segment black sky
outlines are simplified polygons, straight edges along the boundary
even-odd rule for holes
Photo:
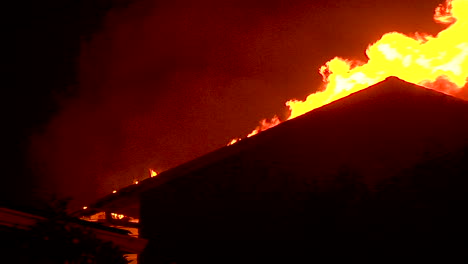
[[[261,119],[285,114],[284,102],[293,98],[301,99],[320,87],[319,67],[335,56],[364,60],[364,49],[386,32],[395,31],[404,33],[425,32],[435,34],[441,27],[432,21],[433,11],[442,0],[394,1],[375,0],[261,1],[248,0],[226,1],[166,1],[150,0],[54,1],[48,0],[21,7],[15,28],[15,88],[7,90],[3,97],[10,105],[5,123],[8,136],[5,151],[9,157],[4,175],[6,188],[2,193],[16,201],[22,197],[27,201],[38,194],[51,193],[74,197],[78,204],[85,204],[120,187],[131,184],[133,179],[147,177],[147,168],[165,170],[225,145],[230,139],[248,134]]]

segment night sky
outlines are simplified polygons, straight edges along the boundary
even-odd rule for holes
[[[148,168],[163,171],[223,146],[233,138],[246,136],[263,118],[270,118],[276,114],[284,119],[287,113],[284,104],[288,99],[301,99],[320,88],[321,78],[317,69],[335,56],[365,60],[364,52],[367,45],[376,41],[386,32],[395,31],[410,34],[416,32],[437,33],[442,27],[432,21],[434,9],[443,0],[335,0],[283,0],[258,1],[254,0],[220,1],[209,0],[187,1],[132,0],[70,1],[46,0],[18,8],[20,14],[14,24],[15,61],[14,65],[15,87],[4,90],[3,99],[8,106],[4,126],[7,134],[4,152],[9,158],[5,168],[2,200],[23,203],[55,193],[60,197],[72,196],[76,205],[84,205],[119,188],[148,177]]]

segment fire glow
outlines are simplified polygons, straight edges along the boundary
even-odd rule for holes
[[[125,216],[123,214],[111,213],[111,218],[114,219],[122,220]]]
[[[384,34],[376,43],[369,45],[366,51],[367,62],[356,61],[335,57],[320,68],[320,73],[323,80],[323,89],[308,96],[304,101],[296,100],[290,100],[286,102],[289,112],[288,120],[295,118],[308,112],[371,86],[391,76],[395,76],[405,81],[419,85],[451,95],[456,96],[467,83],[468,73],[468,0],[447,0],[445,4],[438,6],[435,10],[434,19],[436,23],[447,25],[447,28],[438,33],[435,37],[424,33],[417,33],[413,36],[409,36],[396,32]],[[246,137],[250,137],[281,123],[280,119],[276,116],[269,120],[265,119]],[[231,145],[242,139],[238,138],[233,140],[227,145]]]
[[[149,169],[150,177],[154,177],[158,175],[158,173],[152,169]]]

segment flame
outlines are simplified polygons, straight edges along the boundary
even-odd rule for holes
[[[277,125],[281,122],[277,116],[274,116],[273,118],[269,120],[265,119],[261,120],[259,126],[258,126],[250,133],[246,136],[249,137],[254,136],[260,132],[264,131]]]
[[[111,218],[114,219],[118,219],[120,220],[124,218],[125,216],[123,214],[111,213]]]
[[[158,175],[158,173],[152,169],[149,169],[150,175],[150,177],[154,177]]]
[[[321,91],[311,94],[303,101],[297,100],[290,100],[285,103],[290,112],[289,120],[375,84],[391,76],[395,76],[403,80],[445,93],[456,96],[467,83],[468,73],[468,0],[446,0],[445,4],[439,5],[435,10],[434,18],[435,22],[448,25],[447,28],[438,33],[435,37],[424,33],[415,33],[413,37],[396,32],[386,33],[376,43],[369,45],[366,51],[368,62],[355,61],[336,57],[326,63],[318,70],[322,76],[324,84]],[[276,116],[270,120],[262,120],[261,125],[251,132],[247,138],[282,122]],[[235,139],[228,144],[232,145],[241,139]]]
[[[147,169],[149,170],[150,178],[157,176],[158,174],[155,170],[151,169]],[[134,185],[139,184],[139,180],[138,179],[134,179],[133,182]],[[114,194],[118,192],[115,188],[112,192]],[[84,209],[86,209],[85,207]]]
[[[242,139],[240,138],[235,138],[231,140],[227,145],[228,146],[232,145],[236,143]]]
[[[264,119],[259,122],[259,126],[258,126],[251,132],[247,135],[247,137],[251,137],[259,133],[275,126],[281,123],[280,119],[276,116],[275,116],[269,120],[268,119]],[[241,138],[234,138],[236,139],[232,139],[227,145],[229,146],[234,144],[241,140]]]
[[[390,76],[395,76],[405,81],[420,85],[446,93],[454,95],[466,84],[468,75],[468,35],[464,32],[468,32],[468,0],[447,0],[445,6],[441,5],[435,9],[434,20],[439,23],[451,25],[435,37],[425,34],[416,34],[412,37],[396,32],[387,33],[378,41],[367,48],[366,53],[369,60],[365,63],[335,57],[319,69],[326,87],[323,91],[309,95],[305,101],[291,100],[286,103],[291,113],[288,119],[292,119],[305,113],[377,83]]]

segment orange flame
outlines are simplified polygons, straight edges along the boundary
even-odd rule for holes
[[[277,116],[274,116],[271,120],[264,119],[260,121],[260,125],[255,128],[251,133],[246,136],[249,137],[256,135],[260,132],[264,131],[277,125],[281,122]]]
[[[124,218],[126,216],[122,214],[112,213],[111,214],[111,218],[114,219],[118,219],[120,220]]]
[[[323,78],[324,90],[309,95],[304,101],[296,100],[291,100],[286,103],[290,111],[289,120],[375,84],[391,76],[395,76],[403,80],[455,96],[467,84],[468,71],[468,0],[446,0],[445,5],[439,5],[435,10],[434,19],[437,23],[449,25],[435,36],[417,33],[413,36],[409,36],[395,32],[385,34],[375,43],[369,46],[366,51],[367,62],[354,61],[336,57],[325,64],[319,71]],[[275,117],[269,121],[263,119],[260,128],[258,127],[246,137],[249,137],[276,125],[280,123],[279,118]],[[241,139],[233,139],[229,145],[236,143]]]
[[[154,177],[158,175],[158,173],[152,169],[149,169],[150,175],[150,177]]]
[[[264,119],[259,122],[259,126],[258,126],[251,132],[247,135],[247,137],[251,137],[259,133],[275,126],[281,123],[280,119],[276,116],[275,116],[269,120],[265,119]],[[241,138],[234,138],[236,139],[232,139],[227,145],[229,146],[234,144],[241,140]]]

